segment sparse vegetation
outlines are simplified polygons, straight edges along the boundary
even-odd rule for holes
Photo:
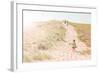
[[[74,56],[80,57],[77,59],[81,59],[81,55],[86,55],[87,58],[91,53],[91,49],[87,49],[79,52],[80,54],[80,56],[78,56],[74,53],[76,52],[71,51],[71,45],[72,43],[67,40],[64,39],[66,39],[66,35],[69,35],[65,33],[67,32],[67,31],[63,24],[63,21],[53,20],[49,20],[51,21],[40,22],[42,23],[38,23],[36,24],[41,24],[36,27],[35,31],[34,32],[34,28],[31,27],[32,31],[26,32],[28,33],[24,32],[23,37],[23,51],[24,49],[23,56],[23,62],[29,62],[38,61],[55,60],[61,60],[59,59],[63,60],[68,59],[72,60],[71,58],[73,53],[73,57],[76,57]],[[81,40],[83,42],[90,48],[91,46],[91,25],[89,24],[74,23],[74,22],[67,21],[68,25],[70,25],[76,29],[72,31],[71,34],[73,34],[73,31],[76,31],[78,35],[78,37],[77,38]],[[70,38],[69,36],[67,39]]]
[[[38,41],[36,41],[38,44],[38,48],[41,49],[51,49],[55,44],[56,46],[57,42],[62,41],[63,41],[63,40],[65,36],[66,30],[62,24],[60,23],[62,22],[53,21],[53,19],[51,23],[51,21],[49,21],[46,23],[40,26],[39,25],[39,29],[43,31],[43,33],[36,37],[40,38],[42,36],[40,35],[45,35],[45,39],[44,37]]]
[[[47,60],[51,59],[51,56],[48,54],[44,52],[38,52],[33,55],[33,60],[39,60],[37,61]]]
[[[81,24],[83,23],[78,23],[68,22],[68,24],[73,25],[75,28],[78,34],[79,39],[85,43],[88,47],[91,47],[91,25],[89,24],[83,24],[85,23]]]
[[[32,57],[31,53],[30,53],[27,51],[28,52],[24,51],[23,61],[26,62],[32,62]]]
[[[36,61],[48,60],[52,58],[46,51],[36,49],[32,51],[34,52],[33,53],[26,51],[27,52],[24,51],[23,61],[25,62],[29,62]]]

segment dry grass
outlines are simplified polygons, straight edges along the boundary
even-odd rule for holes
[[[32,31],[26,32],[24,32],[23,37],[23,47],[24,51],[23,56],[23,62],[27,62],[40,61],[52,60],[56,60],[56,58],[54,58],[52,57],[56,55],[54,54],[57,54],[57,60],[59,60],[59,58],[62,57],[58,55],[60,54],[62,54],[63,55],[64,53],[64,59],[67,59],[67,56],[70,56],[65,54],[67,53],[71,54],[69,53],[71,52],[67,51],[69,49],[70,50],[72,49],[70,49],[65,46],[65,45],[61,47],[65,47],[60,49],[61,45],[63,44],[67,44],[64,41],[65,36],[67,31],[64,26],[62,21],[52,20],[49,21],[36,23],[39,24],[41,25],[39,25],[35,28],[39,28],[37,30],[33,31],[35,29],[31,27],[30,29],[32,29]],[[90,41],[91,43],[91,36],[90,38],[91,32],[91,26],[88,24],[82,24],[70,22],[68,20],[68,24],[74,26],[78,34],[78,38],[82,41],[88,46],[90,47],[91,46]],[[80,52],[80,54],[84,55],[85,53],[89,53],[90,55],[90,51],[86,50],[87,51],[83,50],[85,51]],[[52,51],[50,54],[50,49]],[[55,51],[54,53],[54,50],[57,50],[57,52]],[[68,49],[66,49],[63,48],[67,48]],[[52,56],[51,53],[53,54]],[[59,54],[58,53],[59,51]]]
[[[44,52],[38,52],[34,54],[33,59],[36,60],[40,61],[44,60],[48,60],[51,59],[51,56],[48,54]]]
[[[34,41],[32,42],[38,43],[38,48],[41,49],[51,49],[54,45],[58,44],[56,43],[63,40],[65,36],[66,30],[63,25],[62,25],[60,21],[52,20],[50,21],[40,23],[44,25],[42,25],[38,26],[39,30],[41,30],[38,36],[35,37],[38,38],[37,41],[32,40]],[[34,39],[34,38],[33,37],[33,39]]]
[[[34,52],[24,51],[23,61],[26,62],[39,61],[48,60],[52,58],[48,53],[48,52],[42,50],[34,49],[36,50],[31,50]]]
[[[73,25],[75,28],[78,34],[79,39],[83,42],[89,47],[91,47],[91,25],[89,24],[83,24],[85,23],[81,24],[83,23],[78,23],[68,22],[68,24]]]

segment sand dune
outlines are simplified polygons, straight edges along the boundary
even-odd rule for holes
[[[26,31],[24,28],[23,41],[23,47],[24,51],[23,56],[23,61],[26,62],[30,62],[47,61],[65,61],[63,60],[67,61],[80,60],[89,60],[91,57],[91,46],[89,44],[90,44],[90,40],[88,39],[86,40],[88,41],[88,45],[87,43],[83,41],[82,40],[79,36],[84,33],[81,31],[84,31],[90,33],[90,29],[87,28],[83,29],[84,28],[78,25],[83,25],[86,27],[90,26],[90,24],[85,25],[86,24],[82,24],[67,22],[69,23],[64,24],[63,21],[51,20],[49,21],[42,22],[32,23],[32,25],[29,30]],[[76,43],[77,49],[76,47],[74,51],[73,48],[73,40],[77,41],[76,42]],[[87,38],[90,38],[90,35],[86,36],[84,35],[81,37],[85,39]],[[78,28],[82,28],[83,30],[78,31]],[[37,26],[32,26],[35,24],[37,24]]]

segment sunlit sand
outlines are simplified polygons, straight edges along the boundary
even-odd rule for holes
[[[91,34],[90,36],[91,30],[91,25],[89,24],[79,23],[67,21],[67,23],[62,22],[64,21],[54,20],[47,20],[49,21],[45,21],[35,22],[31,23],[30,27],[27,28],[29,29],[24,28],[23,33],[23,62],[31,62],[48,61],[72,61],[83,60],[87,60],[91,59]],[[73,50],[73,44],[73,40],[75,40],[76,48],[74,48],[76,50]],[[82,30],[79,30],[80,29]]]

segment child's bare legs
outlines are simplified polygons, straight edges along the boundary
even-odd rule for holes
[[[72,50],[74,53],[76,50],[76,48],[73,47]]]

